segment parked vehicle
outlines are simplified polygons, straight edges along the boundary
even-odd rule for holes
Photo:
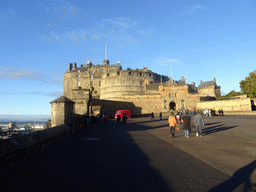
[[[129,110],[118,110],[117,112],[116,110],[115,119],[116,119],[119,114],[121,119],[122,118],[124,113],[125,115],[126,113],[126,118],[131,118],[131,111]]]

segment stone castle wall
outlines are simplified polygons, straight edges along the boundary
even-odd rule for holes
[[[141,72],[143,71],[137,71],[124,70],[120,71],[116,71],[105,73],[102,76],[102,82],[101,86],[100,99],[118,100],[121,101],[122,99],[122,95],[125,94],[144,94],[145,92],[145,84],[148,82],[153,82],[153,75],[151,71]]]
[[[64,121],[67,124],[72,124],[73,110],[73,104],[71,103],[52,103],[51,108],[51,127],[56,127],[54,126],[62,125]]]
[[[142,108],[142,114],[150,113],[152,112],[156,113],[165,112],[169,112],[171,108],[170,105],[171,103],[175,103],[175,110],[179,109],[184,108],[191,110],[192,110],[196,108],[196,104],[200,101],[200,96],[197,92],[197,94],[189,94],[188,92],[188,88],[187,86],[177,87],[174,86],[170,87],[166,87],[160,86],[158,91],[148,91],[144,94],[132,95],[123,95],[122,99],[123,101],[130,102],[134,103],[134,105]]]
[[[222,108],[225,111],[250,111],[252,110],[251,105],[251,99],[249,98],[245,98],[247,99],[233,99],[225,100],[209,101],[201,102],[197,103],[197,108],[202,109],[202,110],[208,108],[218,110]]]
[[[215,92],[215,86],[209,86],[211,87],[207,87],[203,89],[199,89],[198,92],[201,94],[199,95],[203,97],[207,96],[216,97],[216,92],[218,95],[218,91],[216,90]]]
[[[64,75],[64,96],[71,99],[72,91],[72,89],[77,89],[80,87],[83,89],[88,89],[93,86],[94,88],[93,96],[98,96],[100,95],[101,83],[101,77],[103,73],[105,73],[119,70],[121,69],[120,62],[115,65],[109,65],[104,59],[103,63],[105,64],[101,65],[93,65],[89,62],[88,61],[87,66],[83,64],[79,67],[74,67],[73,69],[69,69]]]
[[[84,64],[77,68],[75,63],[72,70],[72,64],[70,64],[69,69],[64,75],[64,96],[72,100],[72,90],[81,87],[81,89],[90,89],[93,85],[94,89],[93,96],[100,96],[101,99],[121,100],[122,94],[140,94],[145,92],[145,85],[151,83],[160,82],[160,77],[158,74],[154,73],[146,68],[139,70],[140,69],[132,70],[129,67],[127,70],[123,70],[119,62],[115,65],[109,65],[107,61],[103,60],[104,65],[92,65],[89,61],[86,67]],[[163,82],[167,81],[169,78],[163,75],[162,80]]]

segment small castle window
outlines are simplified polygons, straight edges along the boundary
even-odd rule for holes
[[[131,75],[131,72],[129,72],[128,75]]]
[[[93,79],[93,75],[91,75],[90,79],[92,80]]]
[[[99,81],[99,86],[101,86],[101,81]]]
[[[79,81],[78,84],[79,88],[81,86]]]
[[[88,71],[85,71],[86,74],[88,74]]]
[[[80,73],[80,70],[78,70],[78,73]]]
[[[109,76],[109,73],[106,75]]]
[[[102,69],[102,72],[105,72],[105,69]]]
[[[93,86],[93,81],[90,81],[90,86]]]
[[[92,70],[92,73],[94,73],[94,70]]]
[[[118,70],[117,75],[120,75],[120,72]]]
[[[151,77],[151,74],[149,74],[149,77]]]
[[[140,73],[140,76],[142,76],[142,73]]]
[[[78,75],[77,78],[80,79],[80,75]]]

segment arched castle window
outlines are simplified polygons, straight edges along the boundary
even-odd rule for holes
[[[90,81],[90,86],[93,86],[93,81]]]
[[[151,74],[149,74],[149,77],[151,77]]]
[[[80,87],[80,83],[79,81],[77,85]]]
[[[92,80],[93,79],[93,75],[91,75],[90,79]]]
[[[131,75],[131,72],[129,72],[128,75]]]
[[[102,69],[102,72],[105,72],[105,69]]]
[[[92,73],[94,73],[94,70],[92,70]]]
[[[80,73],[80,70],[78,70],[78,73]]]
[[[120,75],[120,72],[118,70],[117,75]]]
[[[140,73],[140,76],[142,76],[142,73]]]
[[[106,75],[109,76],[109,73]]]
[[[80,75],[78,75],[77,78],[80,79]]]

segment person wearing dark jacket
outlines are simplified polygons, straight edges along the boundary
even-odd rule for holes
[[[203,116],[199,113],[198,112],[194,118],[194,123],[196,127],[196,134],[197,138],[199,135],[201,138],[202,134],[202,129],[204,126],[204,121]]]
[[[123,123],[126,123],[126,114],[124,112],[123,117],[122,121],[123,119]]]
[[[153,120],[154,122],[154,113],[152,111],[151,116],[151,122]]]
[[[159,115],[160,119],[161,121],[162,119],[162,113],[161,111]]]
[[[183,116],[181,122],[182,120],[183,125],[183,129],[185,134],[185,137],[189,138],[189,133],[191,130],[191,125],[190,127],[191,120],[190,115],[189,117],[187,110],[185,113],[185,116]]]

